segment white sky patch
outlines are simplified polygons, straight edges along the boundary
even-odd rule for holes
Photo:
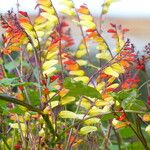
[[[108,16],[113,17],[134,18],[150,18],[150,0],[121,0],[118,2],[116,2],[112,4],[109,11]],[[90,9],[92,13],[92,14],[97,16],[100,15],[101,11],[101,4],[102,4],[104,0],[73,0],[76,6],[78,7],[84,3],[86,3]],[[20,10],[26,11],[29,13],[34,14],[37,12],[33,9],[36,5],[36,0],[19,0],[20,6]],[[16,1],[18,0],[0,0],[0,13],[4,13],[11,9],[12,7],[15,11],[16,9]],[[61,9],[60,8],[60,6],[55,2],[59,0],[52,0],[57,10]]]

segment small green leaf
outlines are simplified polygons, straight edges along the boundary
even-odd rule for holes
[[[33,86],[40,87],[40,85],[38,83],[34,82],[19,82],[19,78],[2,78],[4,79],[0,80],[0,85],[5,86]]]

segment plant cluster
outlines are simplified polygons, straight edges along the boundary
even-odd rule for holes
[[[17,150],[21,149],[26,150],[30,149],[37,150],[48,150],[52,149],[57,150],[84,149],[99,150],[117,149],[121,150],[128,149],[144,149],[149,150],[150,144],[149,140],[150,128],[150,92],[148,87],[149,83],[146,72],[145,63],[149,61],[150,45],[145,46],[145,55],[141,56],[135,51],[135,46],[124,36],[129,30],[119,25],[111,23],[108,32],[112,38],[115,44],[115,48],[111,49],[101,30],[99,31],[92,15],[86,4],[84,4],[77,9],[72,0],[61,0],[60,2],[63,7],[59,14],[50,0],[37,0],[37,4],[36,8],[40,11],[33,21],[27,13],[18,9],[17,15],[12,11],[8,11],[8,13],[0,16],[0,22],[3,29],[2,40],[0,55],[0,103],[0,149]],[[61,13],[70,17],[77,26],[82,38],[76,50],[72,51],[73,46],[76,47],[75,41],[69,31],[72,30],[69,25],[60,15]],[[107,12],[113,0],[106,0],[102,6],[102,11],[100,19],[101,23]],[[141,91],[147,84],[148,96],[148,100],[143,99]],[[140,74],[145,77],[145,81],[141,85]],[[98,52],[93,57],[93,50]]]

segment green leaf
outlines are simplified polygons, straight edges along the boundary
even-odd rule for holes
[[[39,87],[41,86],[37,83],[33,82],[19,82],[19,78],[2,78],[4,79],[0,80],[0,85],[5,86],[35,86]]]
[[[13,83],[18,81],[19,78],[2,78],[4,79],[0,80],[0,85],[8,86],[9,85],[13,84]]]
[[[101,121],[107,121],[111,119],[116,118],[116,116],[120,116],[121,115],[120,111],[119,113],[113,114],[105,114],[101,117]]]
[[[117,93],[112,93],[111,96],[113,96],[114,99],[120,102],[121,102],[125,99],[133,99],[134,97],[134,99],[138,97],[139,95],[137,90],[135,89],[131,89],[133,90],[124,90]]]
[[[133,150],[144,150],[144,146],[143,148],[142,144],[138,141],[132,143],[131,141],[127,146],[127,149],[130,150],[130,149]]]
[[[122,104],[121,104],[124,109],[129,110],[134,110],[141,111],[144,110],[142,111],[146,110],[145,102],[140,100],[134,99],[128,100],[130,99],[124,99],[126,100],[122,101]]]
[[[107,121],[114,118],[116,116],[113,114],[105,114],[107,115],[103,115],[101,118],[101,121]]]
[[[72,96],[76,97],[85,96],[93,98],[101,98],[101,96],[99,92],[95,89],[92,87],[88,86],[84,84],[82,83],[84,82],[79,81],[75,81],[70,78],[66,78],[63,85],[64,85],[65,88],[70,90],[67,95],[68,96]]]
[[[34,106],[39,106],[40,104],[40,96],[39,92],[31,89],[29,90],[28,91],[29,97],[31,101],[31,105]]]
[[[23,109],[21,108],[23,107],[17,106],[11,110],[10,111],[10,112],[15,113],[19,115],[21,115],[25,114],[26,111]]]
[[[15,67],[19,67],[21,62],[17,60],[14,60],[14,62],[5,63],[4,66],[7,71],[10,72],[15,69],[17,68]],[[22,66],[25,67],[29,67],[31,66],[27,63],[29,62],[23,61],[22,61]]]
[[[136,135],[134,133],[131,129],[132,128],[126,127],[119,129],[119,132],[122,138],[130,138]]]

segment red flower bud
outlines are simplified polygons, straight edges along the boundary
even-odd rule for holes
[[[49,89],[47,88],[44,89],[44,94],[47,95],[49,94]]]
[[[17,145],[14,145],[14,149],[17,150],[19,150],[23,147],[19,144],[15,144]]]
[[[126,114],[127,113],[123,112],[120,117],[116,118],[117,120],[121,121],[125,119],[126,118]]]

